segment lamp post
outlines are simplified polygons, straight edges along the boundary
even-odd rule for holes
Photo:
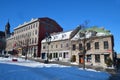
[[[48,44],[48,48],[47,59],[45,62],[46,63],[50,62],[49,61],[49,46],[51,42],[51,37],[49,33],[46,33],[46,43]]]

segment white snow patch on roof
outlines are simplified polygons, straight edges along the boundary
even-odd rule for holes
[[[51,41],[56,41],[68,39],[70,38],[70,35],[72,31],[68,31],[66,32],[62,32],[54,34],[51,34]],[[46,42],[46,39],[43,39],[42,42]]]

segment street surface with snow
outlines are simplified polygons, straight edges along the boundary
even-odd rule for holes
[[[83,70],[82,68],[67,66],[60,65],[56,64],[46,64],[33,61],[21,59],[22,58],[17,58],[18,61],[16,62],[17,61],[12,61],[12,57],[8,58],[6,58],[0,57],[0,80],[108,80],[111,75],[109,73],[103,72],[98,71],[90,69]]]

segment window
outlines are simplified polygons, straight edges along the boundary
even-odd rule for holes
[[[59,53],[59,57],[62,57],[62,53]]]
[[[33,24],[33,28],[35,28],[35,24]]]
[[[31,44],[31,39],[29,39],[29,44]]]
[[[37,43],[37,38],[35,38],[35,43]]]
[[[35,30],[35,35],[37,35],[37,30]]]
[[[61,44],[61,49],[63,46],[63,44]]]
[[[51,48],[53,48],[53,45],[51,45]]]
[[[76,49],[76,45],[74,43],[72,46],[72,50],[75,50]]]
[[[66,34],[64,34],[63,33],[62,38],[65,38],[66,36]]]
[[[82,44],[79,44],[79,50],[83,50]]]
[[[37,27],[37,22],[36,24],[36,29]]]
[[[45,45],[44,44],[43,49],[46,49]]]
[[[68,58],[68,52],[64,52],[63,54],[63,58]]]
[[[32,45],[34,42],[34,38],[32,38]]]
[[[31,38],[30,40],[30,45],[31,43]]]
[[[109,57],[109,54],[105,54],[104,57],[104,59],[105,63],[106,63]]]
[[[58,53],[55,53],[55,58],[58,58]]]
[[[100,55],[98,54],[96,55],[95,56],[95,62],[98,62],[99,64],[100,60]]]
[[[32,25],[30,25],[30,26],[32,30]]]
[[[56,44],[56,49],[58,47]]]
[[[33,37],[34,35],[34,30],[32,33]]]
[[[95,49],[99,49],[99,42],[95,42]]]
[[[87,55],[87,62],[91,62],[91,55]]]
[[[69,46],[67,42],[66,45],[67,48]]]
[[[104,41],[104,49],[108,49],[109,45],[108,46],[108,41]]]
[[[56,58],[56,53],[53,53],[53,58]]]
[[[90,45],[91,47],[90,43],[87,43],[87,50],[90,50]]]

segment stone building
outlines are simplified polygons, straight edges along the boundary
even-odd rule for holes
[[[17,50],[20,55],[26,55],[26,53],[28,57],[40,57],[41,53],[41,42],[44,37],[45,39],[45,35],[46,33],[61,32],[63,30],[57,22],[49,18],[46,17],[44,18],[31,19],[31,21],[27,22],[23,22],[25,23],[18,26],[15,28],[14,29],[14,34],[11,38],[7,39],[7,45],[10,45],[11,44],[11,49],[13,49]],[[7,48],[10,46],[5,47]],[[13,42],[14,43],[10,43],[12,42],[13,41]],[[12,40],[11,42],[10,40],[11,40]],[[14,41],[13,40],[14,39]]]
[[[89,65],[107,67],[106,62],[109,57],[113,62],[115,57],[114,52],[114,40],[113,36],[110,32],[110,31],[103,29],[105,28],[91,27],[93,28],[88,28],[84,30],[76,30],[65,32],[55,34],[51,34],[51,42],[49,46],[47,44],[45,38],[42,42],[42,52],[41,50],[42,55],[42,59],[43,59],[47,58],[48,52],[51,59],[59,59],[61,61],[72,61],[77,63],[78,64],[83,64],[85,60],[85,64],[88,65]],[[84,36],[80,36],[81,32],[84,32]],[[66,35],[66,37],[64,40],[64,36]],[[47,45],[49,48],[49,53],[48,50]],[[67,57],[65,57],[66,55],[67,53]],[[85,49],[85,51],[82,50]],[[72,60],[73,59],[75,60]]]
[[[81,34],[79,33],[83,32],[81,31],[77,34],[75,35],[77,36],[73,36],[75,37],[71,39],[72,51],[72,55],[75,55],[76,59],[76,62],[79,63],[84,63],[84,59],[85,60],[85,64],[90,65],[97,66],[101,66],[105,67],[107,66],[106,63],[108,58],[110,58],[113,62],[114,60],[115,55],[114,50],[114,40],[113,35],[109,32],[111,31],[106,30],[103,28],[91,27],[93,28],[89,28],[85,30],[85,35],[84,37],[79,35]],[[85,51],[84,53],[83,49],[84,47]]]
[[[14,35],[11,35],[10,37],[6,39],[6,49],[7,53],[12,52],[14,48]]]
[[[69,61],[71,56],[70,53],[71,55],[70,48],[70,43],[71,45],[70,41],[69,37],[70,39],[70,35],[72,31],[69,31],[65,32],[55,33],[51,34],[51,42],[49,46],[46,42],[46,39],[42,40],[41,54],[41,58],[43,59],[47,59],[48,55],[50,59],[50,60],[54,60],[65,61]]]

